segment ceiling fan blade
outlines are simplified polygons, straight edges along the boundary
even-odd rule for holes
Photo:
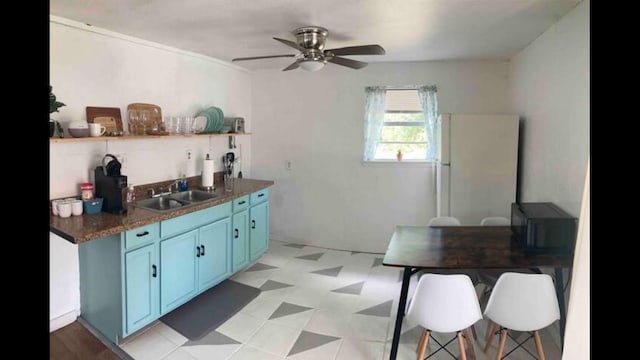
[[[295,62],[291,64],[287,67],[282,70],[283,71],[287,71],[295,69],[299,67],[299,63],[300,62],[296,61]]]
[[[338,57],[334,57],[327,60],[327,61],[332,63],[344,66],[354,69],[359,69],[364,67],[367,66],[367,63],[346,58]]]
[[[293,57],[297,55],[273,55],[271,56],[267,56],[249,57],[239,58],[235,58],[231,60],[232,62],[239,61],[252,60],[261,59],[272,58],[289,57]]]
[[[336,56],[351,55],[383,55],[387,52],[379,45],[375,44],[371,45],[353,46],[333,49],[325,50],[325,53],[329,52]]]
[[[273,39],[285,44],[298,50],[305,53],[306,49],[300,46],[296,43],[292,41],[284,39],[273,37]]]

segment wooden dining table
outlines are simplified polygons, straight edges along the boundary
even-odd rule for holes
[[[566,252],[533,252],[524,250],[515,239],[509,226],[465,226],[443,227],[415,226],[397,226],[392,236],[382,263],[386,266],[403,268],[402,283],[393,336],[390,359],[396,359],[406,305],[411,275],[423,269],[429,271],[463,269],[533,269],[539,272],[541,267],[553,268],[555,273],[555,288],[560,310],[560,338],[563,345],[566,313],[564,294],[563,268],[571,268],[574,254]]]

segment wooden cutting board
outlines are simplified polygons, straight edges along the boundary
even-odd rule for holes
[[[154,133],[147,131],[148,134],[165,135],[169,135],[164,130],[164,126],[163,121],[162,114],[160,106],[154,104],[142,103],[132,103],[127,106],[127,112],[132,111],[130,110],[140,111],[144,110],[149,112],[149,118],[147,124],[144,125],[149,129],[154,122],[158,124],[159,132]]]
[[[87,123],[99,123],[105,126],[107,132],[112,131],[123,131],[123,127],[120,108],[102,107],[92,107],[86,106]]]

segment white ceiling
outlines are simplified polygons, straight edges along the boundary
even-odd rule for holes
[[[285,54],[297,54],[296,50],[272,39],[278,37],[296,41],[291,31],[302,26],[323,26],[329,30],[326,48],[371,44],[378,44],[386,49],[386,56],[348,56],[354,59],[364,61],[407,61],[469,59],[508,59],[526,46],[582,0],[316,0],[127,0],[50,0],[50,13],[59,16],[128,35],[195,52],[227,61],[239,57]],[[245,61],[235,63],[248,69],[283,68],[292,62],[291,58]]]

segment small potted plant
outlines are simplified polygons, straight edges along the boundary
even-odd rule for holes
[[[52,87],[50,84],[50,114],[54,113],[55,112],[59,112],[59,108],[63,106],[67,106],[65,104],[56,100],[56,96],[55,96],[52,91]],[[55,131],[56,121],[50,117],[50,137],[52,137],[53,136]]]
[[[402,151],[401,149],[398,149],[396,156],[397,157],[397,161],[402,161],[403,156]]]

